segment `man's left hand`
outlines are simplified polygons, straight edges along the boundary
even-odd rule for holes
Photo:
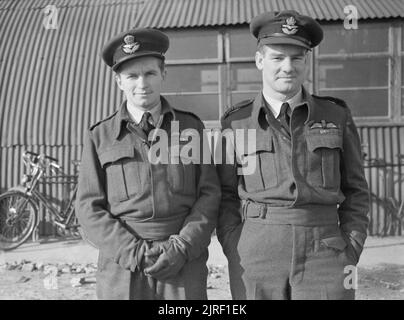
[[[168,240],[149,250],[144,254],[148,259],[152,259],[158,255],[157,261],[150,267],[146,268],[144,271],[145,275],[155,278],[159,280],[163,280],[171,278],[178,274],[182,268],[186,261],[186,257],[180,250],[177,244],[173,240]]]

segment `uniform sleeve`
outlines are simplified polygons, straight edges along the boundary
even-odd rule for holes
[[[341,161],[341,190],[345,198],[338,210],[341,228],[344,233],[354,248],[358,260],[362,251],[365,240],[367,236],[367,229],[369,221],[368,217],[369,205],[369,195],[367,182],[365,178],[362,160],[360,141],[357,129],[354,123],[349,109],[347,109],[347,118],[343,138],[343,149]]]
[[[125,228],[121,221],[113,217],[107,209],[107,204],[105,191],[104,187],[105,183],[105,175],[104,171],[101,167],[92,137],[91,130],[85,137],[79,175],[77,195],[75,206],[78,220],[89,240],[95,244],[103,254],[104,257],[112,259],[124,268],[134,270],[138,264],[138,251],[140,248],[140,241],[131,233]]]
[[[219,213],[217,232],[218,239],[222,246],[225,254],[227,253],[228,245],[231,241],[231,235],[235,228],[241,224],[242,218],[240,213],[241,207],[241,201],[238,194],[238,182],[236,156],[235,152],[233,152],[233,163],[227,163],[229,162],[226,156],[227,143],[231,143],[227,139],[223,139],[223,143],[221,144],[222,152],[222,156],[221,163],[217,165],[217,169],[221,187],[222,196]],[[222,120],[222,132],[226,130],[231,130],[230,125],[226,121]],[[234,146],[231,146],[230,150],[235,150]]]
[[[180,232],[179,237],[182,241],[186,243],[186,251],[187,259],[190,260],[197,258],[209,246],[212,233],[217,224],[218,209],[221,197],[219,181],[214,163],[206,164],[203,163],[203,145],[204,127],[202,121],[197,131],[199,131],[201,151],[200,156],[200,165],[196,164],[198,177],[197,178],[198,183],[197,188],[197,198],[192,208],[190,213],[186,218]]]

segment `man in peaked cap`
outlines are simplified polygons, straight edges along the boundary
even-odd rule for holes
[[[258,44],[255,58],[256,66],[262,73],[262,92],[254,99],[241,102],[226,111],[222,118],[222,129],[254,129],[256,133],[255,149],[251,152],[247,147],[242,154],[255,165],[255,172],[237,171],[246,166],[243,157],[236,157],[236,164],[224,164],[217,167],[222,188],[222,200],[220,208],[217,234],[229,263],[230,288],[234,299],[354,299],[352,280],[355,266],[358,262],[367,235],[368,189],[363,170],[359,137],[349,109],[343,101],[335,98],[314,96],[308,93],[303,86],[308,66],[308,52],[320,43],[323,37],[321,26],[313,19],[293,11],[262,13],[251,21],[250,29]]]
[[[220,198],[220,187],[215,167],[211,164],[205,164],[182,150],[188,142],[188,136],[183,139],[183,132],[193,130],[202,141],[204,125],[195,114],[174,109],[160,94],[165,75],[164,55],[169,46],[169,39],[161,31],[150,29],[132,29],[115,37],[104,46],[102,53],[103,60],[114,71],[118,87],[123,91],[126,98],[117,111],[110,116],[91,126],[85,138],[78,185],[76,207],[78,219],[90,241],[99,248],[97,279],[97,295],[99,299],[206,299],[207,268],[206,264],[211,233],[215,229]],[[157,146],[157,136],[162,147],[158,150],[161,156],[168,153],[169,163],[154,161],[150,151]],[[162,143],[164,135],[167,139],[167,146]]]

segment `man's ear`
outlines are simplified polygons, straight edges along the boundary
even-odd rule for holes
[[[117,84],[119,88],[119,89],[123,90],[122,87],[121,78],[119,74],[117,73],[115,73],[115,79]]]
[[[263,55],[260,51],[256,51],[255,56],[255,63],[258,70],[262,71],[263,69],[263,65],[264,53]]]
[[[162,79],[165,80],[166,78],[167,73],[167,69],[165,67],[164,70],[162,72]]]

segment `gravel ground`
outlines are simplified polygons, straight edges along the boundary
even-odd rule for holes
[[[26,244],[15,250],[0,254],[0,300],[95,300],[95,281],[96,261],[98,253],[95,249],[80,241],[51,242],[39,244]],[[404,238],[369,238],[362,255],[358,270],[358,287],[356,299],[361,300],[404,300]],[[208,262],[209,269],[208,286],[208,299],[213,300],[227,300],[231,299],[228,279],[227,262],[216,239],[212,239],[212,243],[209,249],[210,254]]]
[[[0,273],[0,300],[96,300],[95,290],[94,273],[62,273],[57,276],[57,288],[50,285],[50,276],[41,271],[3,270]],[[359,268],[358,272],[359,280],[359,286],[357,292],[357,300],[404,300],[404,266],[396,265],[385,265],[372,268]],[[227,269],[225,266],[215,266],[209,265],[210,272],[208,280],[208,296],[209,300],[227,300],[231,299],[229,289]],[[85,282],[79,285],[80,279],[85,279]],[[72,280],[78,286],[72,286]]]

